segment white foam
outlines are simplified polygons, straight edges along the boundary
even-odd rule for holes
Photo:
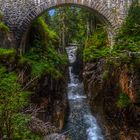
[[[68,98],[71,103],[70,104],[70,108],[72,109],[76,109],[81,110],[85,108],[87,109],[83,110],[83,114],[81,114],[82,120],[84,120],[84,124],[85,130],[87,136],[87,140],[103,140],[103,139],[100,128],[99,127],[94,116],[90,113],[89,105],[83,104],[87,101],[83,99],[85,99],[88,97],[83,93],[84,89],[83,87],[83,83],[80,83],[80,82],[77,76],[72,73],[72,66],[70,66],[69,69],[70,83],[68,83]],[[68,55],[70,63],[71,63],[75,62],[76,58],[76,54],[77,48],[74,46],[66,48]]]
[[[73,95],[69,96],[68,95],[68,99],[73,100],[82,99],[86,99],[88,97],[85,96]]]
[[[84,115],[84,118],[87,125],[88,125],[87,134],[88,137],[87,140],[103,140],[103,138],[101,134],[101,131],[99,127],[95,118],[96,117],[92,117],[94,116],[90,114],[86,115]]]

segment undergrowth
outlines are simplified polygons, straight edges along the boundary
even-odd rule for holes
[[[67,64],[67,57],[65,52],[62,52],[60,48],[59,49],[59,44],[58,37],[56,33],[50,29],[43,18],[42,16],[35,21],[34,22],[31,28],[31,33],[33,30],[34,34],[31,34],[31,36],[29,50],[23,57],[27,58],[31,63],[32,65],[32,76],[34,77],[38,76],[41,77],[41,75],[47,73],[52,75],[54,79],[55,78],[59,78],[63,76],[63,73],[61,69],[59,69]]]
[[[97,58],[101,58],[106,57],[110,54],[110,47],[109,49],[108,44],[107,35],[103,27],[100,27],[96,29],[96,30],[93,34],[93,35],[89,37],[85,44],[85,47],[83,51],[84,59],[85,62],[87,62]]]
[[[17,52],[13,49],[0,48],[0,56],[7,55],[15,55],[16,53]]]
[[[9,28],[3,21],[3,16],[0,12],[0,32],[7,33],[11,30]]]
[[[117,107],[121,108],[125,108],[131,104],[131,100],[127,94],[122,92],[121,94],[120,92],[120,94],[117,101]]]
[[[32,76],[34,77],[39,76],[37,77],[42,77],[40,76],[46,73],[50,74],[55,78],[59,78],[63,76],[63,74],[61,70],[60,71],[60,67],[66,65],[67,63],[67,57],[65,55],[61,54],[58,53],[54,48],[50,47],[49,47],[47,51],[47,54],[49,55],[42,56],[44,55],[40,56],[39,55],[39,50],[35,49],[32,49],[23,57],[26,58],[25,60],[27,60],[31,63],[32,67]]]
[[[114,49],[125,50],[135,52],[140,51],[140,6],[138,0],[135,0],[131,6],[127,17],[123,25],[119,31],[119,32],[116,38],[116,43],[114,47],[116,48]]]
[[[22,90],[22,84],[21,86],[18,82],[18,78],[15,72],[9,72],[2,66],[0,66],[0,121],[0,129],[2,133],[3,139],[13,139],[20,140],[31,139],[35,138],[35,135],[31,133],[31,132],[27,127],[27,125],[30,120],[30,116],[23,114],[21,111],[24,107],[28,105],[28,98],[30,95],[30,93]],[[38,139],[39,140],[39,137],[37,135]]]

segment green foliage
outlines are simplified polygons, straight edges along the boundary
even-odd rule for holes
[[[108,43],[106,31],[105,33],[104,28],[100,27],[102,28],[97,28],[97,29],[93,34],[86,42],[86,44],[83,52],[84,58],[84,60],[85,62],[90,61],[94,59],[99,58],[108,57],[110,54],[110,49],[111,48],[107,47]]]
[[[61,66],[63,66],[67,64],[67,59],[66,55],[61,54],[57,52],[54,48],[50,47],[49,47],[45,53],[47,53],[40,56],[39,53],[40,55],[40,50],[34,49],[30,50],[26,55],[25,57],[31,62],[32,66],[32,76],[34,77],[38,76],[39,77],[42,75],[47,72],[47,73],[51,74],[54,78],[58,78],[62,76],[62,73],[59,68]]]
[[[88,62],[94,59],[101,58],[107,58],[110,54],[110,48],[105,48],[97,49],[96,46],[91,46],[88,48],[84,49],[84,61],[87,62]]]
[[[93,34],[93,35],[90,36],[86,42],[86,47],[94,45],[94,47],[95,45],[97,49],[98,48],[106,47],[108,43],[107,33],[104,27],[103,26],[99,26]]]
[[[49,21],[48,19],[47,22],[51,28],[52,29],[58,34],[61,46],[65,45],[64,44],[63,45],[64,41],[66,46],[68,43],[76,43],[83,44],[83,43],[89,34],[91,34],[91,32],[93,32],[95,24],[94,26],[94,23],[95,17],[93,14],[93,13],[86,9],[78,7],[72,6],[69,6],[65,7],[60,7],[56,9],[53,16],[49,17]],[[96,21],[97,23],[97,20]]]
[[[26,114],[18,113],[17,114],[13,116],[12,120],[14,127],[14,138],[12,139],[21,140],[42,140],[41,136],[33,134],[29,129],[27,129],[28,124],[30,120],[30,116],[24,115]]]
[[[6,26],[4,22],[0,22],[0,31],[4,32],[5,33],[9,32],[9,27],[7,25]]]
[[[9,32],[9,27],[6,25],[4,24],[6,23],[2,22],[3,16],[0,12],[0,31],[4,33],[5,33]]]
[[[136,52],[140,50],[140,6],[138,2],[138,0],[135,0],[132,5],[130,9],[127,17],[126,20],[120,30],[119,33],[116,38],[116,46],[115,44],[114,48],[120,50],[124,50]]]
[[[122,92],[123,93],[120,93],[117,103],[117,107],[121,108],[125,108],[132,103],[131,102],[131,101],[128,95],[127,94]]]
[[[31,133],[27,128],[27,124],[29,121],[29,117],[18,112],[28,104],[28,98],[30,94],[28,92],[24,91],[22,91],[22,87],[17,81],[17,76],[16,74],[12,72],[8,72],[4,67],[0,66],[0,121],[0,130],[2,134],[4,139],[17,139],[22,140],[29,139]]]
[[[14,59],[15,61],[16,51],[13,49],[0,48],[0,58],[1,60],[5,60],[10,63],[11,61],[12,63]]]
[[[29,51],[24,56],[23,60],[26,59],[24,60],[28,59],[28,60],[32,65],[32,76],[35,77],[40,77],[47,72],[47,73],[51,74],[54,78],[58,78],[62,76],[63,74],[61,70],[60,71],[60,66],[63,66],[67,64],[67,57],[65,53],[61,51],[61,53],[59,52],[58,37],[56,33],[49,28],[45,21],[43,17],[41,17],[34,21],[32,28],[31,26],[31,33],[33,30],[34,34],[35,35],[30,35],[32,36],[31,43],[31,47]]]
[[[27,65],[31,66],[32,62],[27,58],[23,56],[20,56],[18,60],[18,66],[23,66]]]
[[[113,63],[111,64],[118,66],[118,63],[132,64],[132,63],[138,65],[139,61],[140,60],[138,54],[137,57],[133,57],[135,56],[130,57],[129,52],[136,52],[140,51],[140,5],[139,5],[137,0],[135,0],[132,5],[129,11],[128,17],[126,19],[117,36],[116,37],[116,41],[114,47],[113,45],[113,49],[109,49],[107,46],[107,36],[106,36],[104,31],[102,27],[99,31],[98,28],[91,37],[87,40],[85,49],[84,50],[84,61],[90,61],[96,58],[108,58],[106,59],[110,62],[111,60]],[[117,61],[114,59],[119,59],[119,62],[114,62],[112,61]]]
[[[14,49],[12,49],[0,48],[0,56],[9,55],[15,55],[15,53],[16,53]]]
[[[103,80],[107,80],[109,77],[109,71],[107,70],[105,70],[102,77]]]
[[[41,18],[36,19],[33,24],[31,28],[33,30],[34,34],[33,40],[31,40],[32,42],[31,46],[36,47],[34,46],[39,47],[37,46],[41,47],[40,46],[44,47],[41,49],[47,49],[45,48],[49,45],[53,45],[58,42],[58,38],[57,34],[53,31],[49,29],[48,25],[46,24],[44,19],[42,18],[44,17],[39,17]]]

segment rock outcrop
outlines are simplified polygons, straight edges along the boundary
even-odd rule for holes
[[[105,137],[108,140],[139,140],[140,129],[140,87],[140,73],[139,71],[140,67],[135,65],[122,64],[120,65],[112,64],[103,59],[99,59],[89,63],[85,63],[83,75],[85,90],[88,96],[90,103],[92,111],[96,114],[99,121],[103,129]],[[129,99],[132,102],[124,107],[118,107],[118,105],[117,104],[121,93],[128,95]]]
[[[37,105],[40,109],[37,114],[37,117],[44,121],[45,122],[51,122],[52,124],[60,129],[62,129],[64,124],[66,111],[67,111],[67,105],[68,105],[66,93],[67,76],[65,74],[65,76],[58,79],[53,78],[50,74],[45,74],[47,75],[44,75],[38,83],[39,83],[38,87],[37,88],[36,94],[33,95],[31,101],[33,103]]]
[[[16,48],[16,42],[12,33],[11,32],[7,33],[1,32],[0,30],[0,47],[9,48]]]

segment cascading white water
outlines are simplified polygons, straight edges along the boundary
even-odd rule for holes
[[[67,135],[73,140],[104,140],[101,130],[98,124],[97,123],[96,119],[92,114],[90,110],[90,108],[87,102],[87,98],[85,94],[84,93],[83,83],[79,81],[78,76],[72,73],[72,66],[69,66],[69,71],[70,81],[68,84],[68,97],[69,101],[70,113],[65,127],[64,132]],[[67,47],[66,49],[68,56],[70,64],[73,64],[76,60],[76,55],[77,47],[75,46],[69,46],[71,47]]]

